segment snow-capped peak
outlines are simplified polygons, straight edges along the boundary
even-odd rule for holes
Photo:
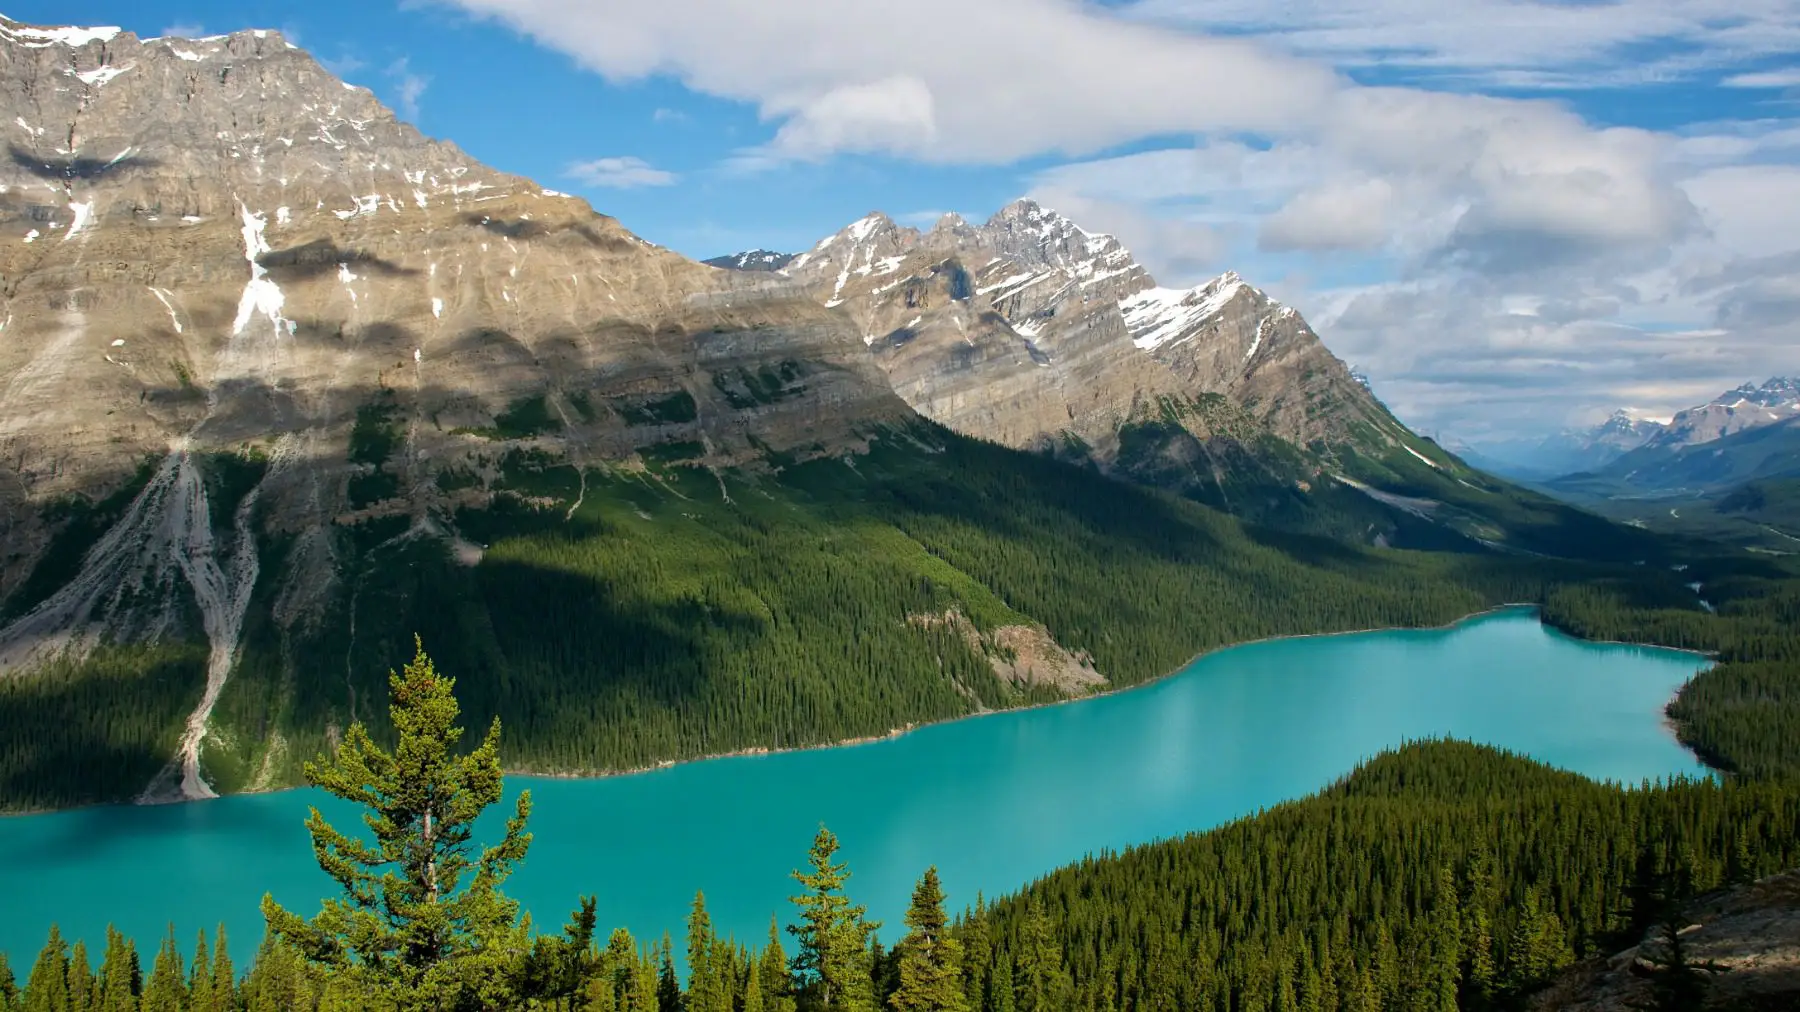
[[[94,42],[108,42],[121,33],[122,29],[115,26],[85,27],[77,26],[37,27],[18,22],[0,15],[0,38],[31,48],[42,48],[54,45],[78,47]]]
[[[894,224],[885,214],[877,211],[852,224],[846,228],[842,234],[847,237],[851,243],[859,244],[863,242],[878,230],[894,228]]]
[[[1246,284],[1236,272],[1229,272],[1205,284],[1189,289],[1150,288],[1120,302],[1135,346],[1146,351],[1152,351],[1170,342],[1190,338],[1201,324],[1220,313],[1241,293],[1249,291],[1265,302],[1266,297]]]

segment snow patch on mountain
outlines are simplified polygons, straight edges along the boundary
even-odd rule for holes
[[[1152,288],[1123,300],[1121,306],[1134,343],[1140,350],[1153,351],[1173,341],[1191,339],[1199,325],[1222,312],[1229,303],[1249,287],[1235,272],[1228,272],[1211,282],[1191,289]]]

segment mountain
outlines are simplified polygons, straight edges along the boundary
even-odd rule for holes
[[[481,550],[457,533],[464,514],[546,499],[531,486],[549,464],[641,466],[652,455],[714,468],[780,453],[795,461],[867,444],[868,433],[917,421],[841,319],[787,287],[701,266],[643,240],[580,201],[486,167],[397,119],[366,90],[344,84],[276,32],[252,31],[204,39],[141,39],[116,29],[40,28],[0,19],[0,93],[14,130],[0,180],[0,276],[7,278],[0,327],[0,669],[18,670],[135,643],[208,642],[204,680],[168,791],[208,793],[195,759],[208,717],[256,622],[274,620],[284,637],[340,620],[360,558],[423,538],[476,558]]]
[[[826,306],[849,315],[898,394],[920,413],[960,433],[1090,466],[1104,473],[1168,490],[1260,523],[1368,544],[1463,548],[1494,547],[1553,553],[1571,550],[1567,530],[1593,526],[1547,499],[1488,478],[1401,424],[1298,314],[1231,272],[1191,289],[1166,289],[1113,236],[1092,232],[1031,200],[1018,200],[978,226],[948,214],[927,232],[902,226],[877,211],[826,237],[778,271]]]
[[[1030,200],[1019,200],[976,227],[951,214],[925,234],[875,213],[822,240],[783,270],[831,306],[842,306],[855,318],[901,395],[922,412],[964,432],[1016,446],[1053,445],[1074,437],[1094,446],[1101,460],[1116,460],[1120,430],[1134,422],[1162,420],[1172,405],[1210,392],[1248,409],[1257,427],[1294,444],[1349,442],[1395,445],[1404,438],[1391,417],[1294,312],[1230,273],[1193,289],[1163,289],[1114,237],[1091,232]],[[1226,424],[1195,419],[1184,426],[1204,440]]]
[[[1772,378],[1760,386],[1748,383],[1707,403],[1679,412],[1665,428],[1637,447],[1597,467],[1566,474],[1545,484],[1557,493],[1594,498],[1624,498],[1710,495],[1723,492],[1746,481],[1800,476],[1800,383],[1784,378]]]
[[[386,691],[386,673],[420,636],[457,682],[472,724],[505,720],[511,768],[592,773],[741,750],[814,745],[1153,679],[1208,648],[1271,635],[1440,622],[1509,599],[1534,552],[1614,561],[1662,558],[1658,541],[1487,478],[1396,422],[1292,311],[1231,274],[1191,290],[1161,289],[1117,242],[1024,201],[977,227],[951,217],[924,234],[872,215],[775,271],[716,270],[655,246],[578,200],[488,167],[418,131],[274,32],[146,40],[116,29],[42,28],[0,18],[0,118],[16,125],[0,174],[0,710],[0,808],[183,798],[290,784]],[[1456,557],[1379,551],[1382,545],[1456,549]]]
[[[1527,481],[1543,480],[1574,472],[1598,469],[1627,453],[1649,443],[1665,431],[1665,424],[1652,419],[1640,418],[1621,408],[1603,422],[1590,428],[1566,429],[1544,439],[1485,440],[1478,443],[1459,443],[1459,454],[1477,466],[1496,474]]]
[[[1706,404],[1687,409],[1675,415],[1666,429],[1644,445],[1652,449],[1677,450],[1714,441],[1738,432],[1778,423],[1800,415],[1800,381],[1776,376],[1760,386],[1750,382],[1725,393]]]
[[[706,265],[723,269],[747,271],[778,271],[787,266],[795,258],[795,254],[788,254],[758,249],[733,255],[716,257],[702,261]]]

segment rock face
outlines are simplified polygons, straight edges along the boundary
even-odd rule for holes
[[[1699,974],[1709,982],[1699,1009],[1790,1009],[1800,1006],[1800,872],[1791,871],[1696,900],[1682,912],[1680,933],[1689,965],[1712,964],[1720,972]],[[1657,980],[1670,958],[1666,928],[1652,931],[1641,944],[1606,958],[1592,959],[1569,968],[1529,1005],[1539,1012],[1622,1012],[1635,1009],[1667,1007],[1668,996],[1657,994]]]
[[[296,569],[276,599],[296,611],[331,574],[329,525],[394,514],[442,531],[456,506],[483,496],[478,478],[514,449],[550,452],[577,464],[631,461],[640,449],[673,446],[702,465],[733,463],[775,450],[806,456],[853,444],[873,428],[916,417],[893,392],[854,328],[787,280],[709,269],[642,240],[580,201],[490,169],[399,121],[368,92],[342,83],[273,31],[204,39],[142,39],[115,29],[40,29],[0,19],[0,85],[10,152],[0,172],[0,574],[0,672],[74,641],[202,624],[225,671],[257,572],[256,539],[274,533],[316,540],[316,565]],[[126,487],[120,518],[53,594],[17,594],[71,514]],[[220,476],[249,473],[247,491]]]
[[[1118,462],[1133,426],[1170,426],[1193,438],[1184,450],[1191,457],[1220,456],[1220,443],[1271,435],[1298,446],[1325,450],[1336,444],[1394,444],[1404,432],[1298,315],[1230,273],[1195,289],[1163,289],[1114,237],[1085,231],[1064,216],[1022,199],[978,227],[951,215],[923,234],[875,213],[825,239],[782,269],[828,306],[848,311],[900,395],[921,413],[962,432],[1023,448],[1079,448],[1103,464]],[[1164,439],[1156,453],[1179,452]]]
[[[1706,404],[1687,409],[1675,415],[1667,427],[1645,443],[1651,448],[1671,450],[1711,442],[1737,432],[1782,422],[1800,415],[1800,381],[1776,376],[1760,386],[1750,382],[1723,394]]]

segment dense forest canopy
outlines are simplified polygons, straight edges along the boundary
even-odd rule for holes
[[[296,633],[266,618],[293,544],[269,543],[239,662],[217,706],[202,755],[204,775],[221,791],[275,788],[302,780],[301,764],[384,693],[386,668],[409,649],[412,630],[459,675],[464,705],[484,722],[499,716],[510,730],[501,756],[508,770],[575,773],[626,769],[744,749],[820,745],[988,709],[1047,701],[1089,690],[1002,678],[1003,628],[1039,627],[1072,656],[1088,658],[1110,689],[1164,676],[1207,649],[1275,635],[1440,625],[1503,602],[1543,603],[1551,620],[1575,632],[1626,621],[1616,637],[1717,650],[1730,661],[1684,695],[1684,735],[1719,765],[1759,762],[1706,714],[1780,690],[1781,675],[1755,666],[1781,662],[1779,588],[1793,578],[1783,559],[1709,561],[1706,547],[1655,539],[1665,557],[1621,563],[1478,551],[1417,552],[1357,547],[1331,538],[1249,525],[1204,506],[1052,461],[927,428],[881,434],[863,456],[785,462],[777,472],[709,471],[678,459],[585,474],[547,454],[509,450],[493,505],[454,518],[469,547],[485,545],[477,565],[403,515],[337,529],[345,571],[320,622]],[[23,679],[0,680],[0,808],[31,809],[124,798],[139,792],[168,758],[204,683],[205,646],[178,642],[149,647],[113,644]],[[1721,614],[1709,617],[1687,584],[1699,578]],[[1579,556],[1592,532],[1569,528],[1562,547]]]

